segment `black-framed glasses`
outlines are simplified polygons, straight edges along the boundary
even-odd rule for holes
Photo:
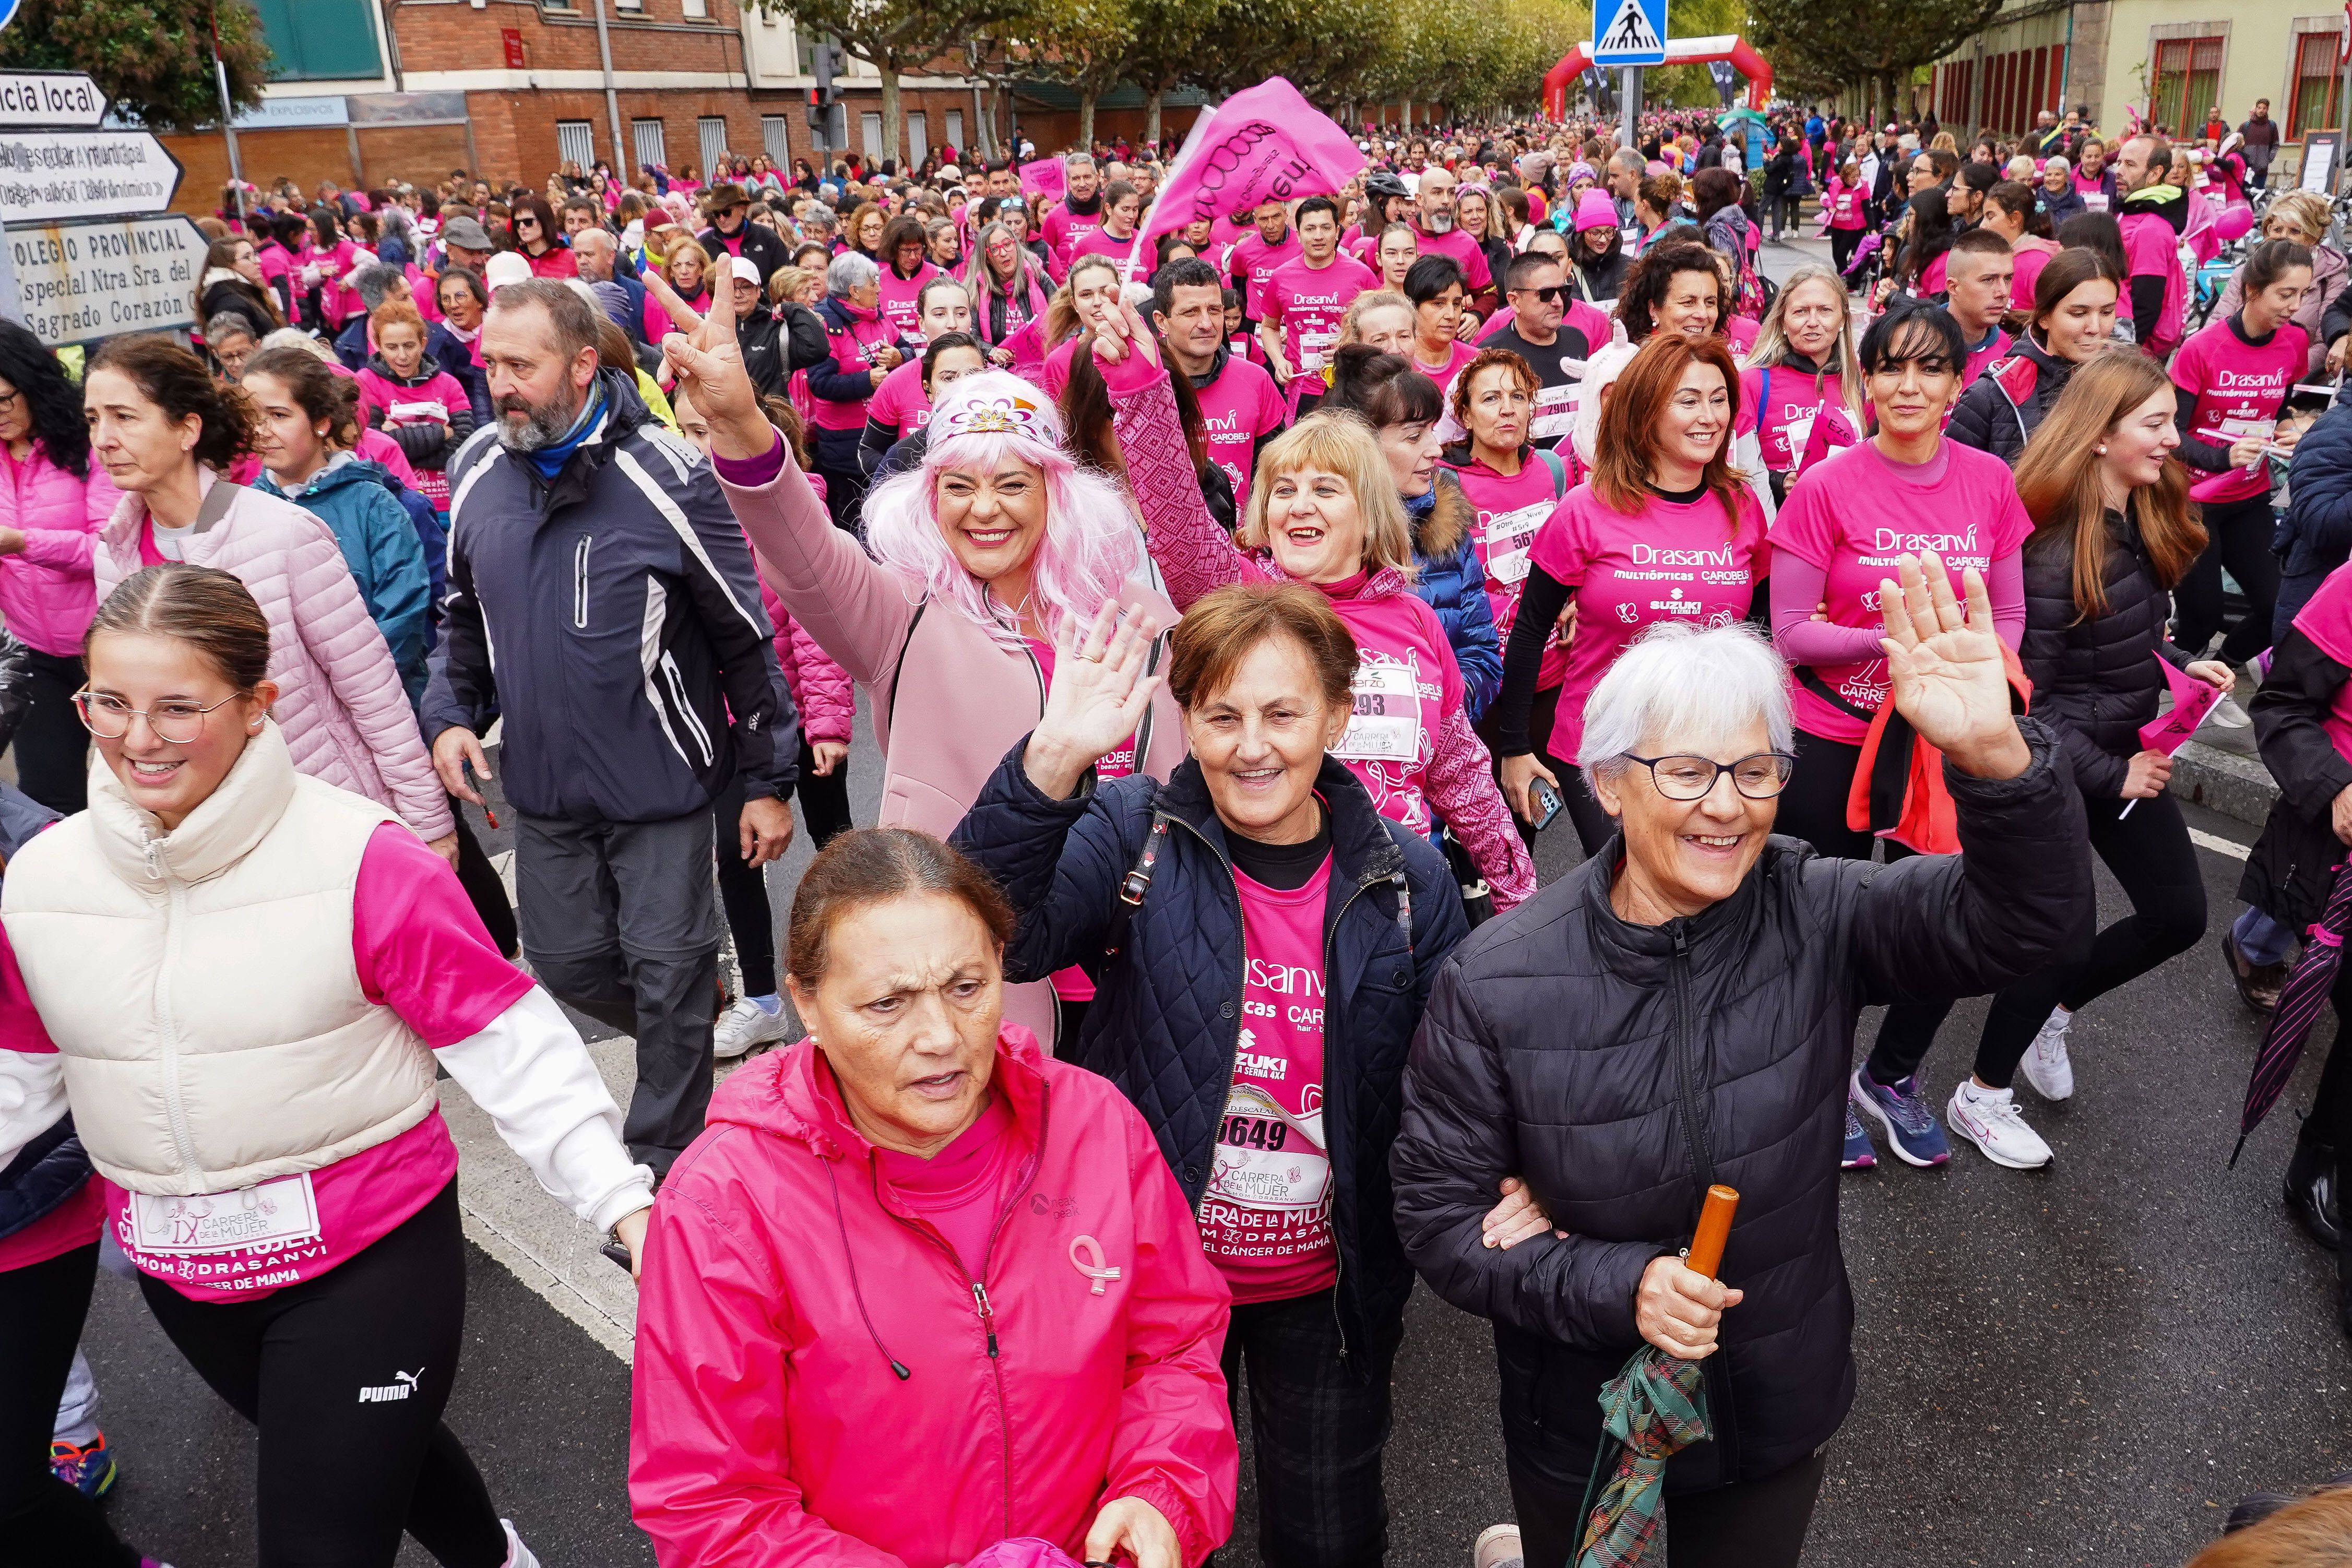
[[[132,709],[114,696],[93,693],[86,688],[73,694],[71,700],[86,729],[98,739],[121,739],[128,733],[132,718],[144,718],[157,739],[170,744],[191,744],[201,735],[207,713],[247,694],[240,693],[206,706],[181,700],[167,700],[146,710]]]
[[[1729,774],[1738,794],[1749,799],[1770,799],[1781,793],[1791,774],[1795,759],[1791,754],[1779,752],[1757,752],[1725,764],[1696,754],[1673,754],[1653,758],[1628,752],[1621,753],[1629,761],[1649,768],[1659,795],[1678,801],[1696,801],[1711,794],[1719,776]]]

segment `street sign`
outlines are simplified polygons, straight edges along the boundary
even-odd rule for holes
[[[0,29],[3,29],[12,22],[19,8],[19,0],[0,0]]]
[[[181,214],[10,229],[5,236],[7,257],[23,296],[26,324],[51,348],[90,342],[121,333],[183,330],[194,323],[194,299],[209,241],[193,221]]]
[[[102,121],[108,107],[107,98],[89,77],[78,73],[0,69],[0,129],[48,128],[95,128]]]
[[[157,212],[168,206],[184,171],[151,132],[121,131],[0,131],[0,221],[14,226]]]
[[[1605,16],[1606,26],[1596,26],[1592,53],[1593,63],[1603,68],[1660,65],[1664,63],[1667,31],[1667,0],[1603,0],[1594,10],[1597,24]]]

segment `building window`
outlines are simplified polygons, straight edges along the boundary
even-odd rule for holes
[[[666,144],[664,121],[658,119],[637,119],[631,121],[631,131],[635,163],[641,167],[646,164],[667,165]]]
[[[882,155],[883,140],[882,136],[883,123],[880,112],[862,112],[859,117],[861,145],[863,151],[870,158],[879,159]]]
[[[906,168],[919,168],[928,154],[928,127],[927,113],[914,112],[906,116]]]
[[[790,159],[789,117],[776,115],[762,115],[761,120],[761,135],[763,153],[781,173],[788,167]]]
[[[584,174],[595,162],[593,121],[560,121],[556,122],[559,161],[570,163]]]
[[[2340,32],[2309,32],[2299,36],[2292,100],[2285,128],[2287,140],[2302,141],[2308,132],[2328,126],[2336,119],[2332,111],[2337,82]]]
[[[708,0],[683,0],[683,16],[689,19],[706,19],[709,16]]]
[[[256,9],[273,58],[271,79],[280,81],[377,78],[383,74],[373,23],[374,7],[370,0],[257,0]]]
[[[697,124],[698,148],[706,180],[714,181],[720,177],[719,171],[730,152],[728,123],[723,117],[706,116],[698,118]]]
[[[951,109],[945,111],[945,124],[946,144],[968,162],[971,156],[964,136],[964,111]]]
[[[2151,124],[2168,136],[2185,139],[2200,133],[2206,118],[2216,103],[2224,43],[2220,37],[2158,40],[2152,67]]]

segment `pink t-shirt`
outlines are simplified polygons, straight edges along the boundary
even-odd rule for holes
[[[931,415],[931,404],[922,386],[920,359],[908,359],[887,374],[866,405],[867,419],[904,437],[926,426]]]
[[[2292,622],[2294,628],[2304,633],[2323,654],[2341,664],[2352,666],[2352,566],[2342,566],[2332,572]],[[2352,761],[2352,681],[2337,688],[2321,723],[2341,756]]]
[[[1811,436],[1813,423],[1823,406],[1843,408],[1842,379],[1832,373],[1818,376],[1783,366],[1768,371],[1757,367],[1740,372],[1739,404],[1743,415],[1752,418],[1759,436],[1763,463],[1770,471],[1785,473],[1796,468]]]
[[[1463,703],[1463,682],[1451,646],[1435,611],[1409,591],[1372,596],[1358,591],[1360,578],[1339,584],[1318,584],[1358,642],[1359,669],[1351,684],[1353,716],[1331,752],[1363,782],[1381,815],[1425,836],[1433,826],[1424,793],[1424,777],[1444,715]]]
[[[1233,1073],[1211,1173],[1198,1214],[1203,1247],[1226,1279],[1236,1304],[1291,1300],[1334,1285],[1339,1260],[1331,1226],[1332,1183],[1323,1116],[1325,1073],[1323,929],[1330,868],[1328,857],[1304,886],[1288,891],[1268,888],[1236,871],[1234,878],[1243,913],[1244,961],[1243,1015]]]
[[[1756,319],[1734,315],[1727,323],[1723,334],[1737,356],[1744,356],[1752,350],[1760,331],[1760,322]]]
[[[2291,390],[2308,364],[2309,339],[2304,328],[2291,321],[2282,324],[2261,347],[2244,342],[2225,319],[2201,328],[2183,344],[2170,369],[2174,384],[2196,395],[2189,432],[2195,439],[2224,447],[2246,438],[2270,438]],[[2200,501],[2231,501],[2269,493],[2267,463],[2198,479],[2192,493]]]
[[[1416,221],[1414,225],[1421,256],[1437,254],[1451,257],[1461,268],[1465,275],[1466,293],[1474,296],[1493,286],[1494,280],[1484,250],[1467,233],[1458,227],[1449,229],[1444,235],[1432,235],[1421,229]]]
[[[1300,257],[1302,249],[1295,230],[1288,230],[1279,244],[1269,246],[1255,226],[1234,246],[1228,260],[1227,274],[1242,292],[1244,316],[1253,321],[1263,321],[1263,295],[1265,284],[1278,268]]]
[[[1504,475],[1475,459],[1453,469],[1475,511],[1471,538],[1484,570],[1484,581],[1499,644],[1507,647],[1529,568],[1534,542],[1562,500],[1557,494],[1550,467],[1540,456],[1528,452],[1517,475]],[[1556,636],[1545,647],[1536,689],[1546,690],[1561,683],[1567,672],[1568,653]]]
[[[1371,271],[1352,258],[1336,254],[1325,268],[1312,268],[1303,257],[1277,268],[1264,286],[1262,321],[1282,323],[1285,355],[1295,373],[1287,390],[1293,393],[1323,391],[1322,370],[1337,341],[1348,303],[1377,282]]]
[[[252,1299],[322,1274],[364,1249],[424,1207],[456,1175],[457,1151],[437,1110],[412,1128],[382,1143],[309,1173],[205,1198],[140,1198],[107,1183],[107,1200],[118,1239],[135,1266],[192,1300]],[[354,887],[352,951],[362,991],[373,1003],[389,1006],[435,1050],[456,1044],[479,1032],[526,994],[533,983],[498,952],[447,862],[398,824],[385,823],[369,839]],[[257,1232],[269,1239],[250,1243],[238,1238]]]
[[[1480,352],[1475,344],[1454,339],[1449,344],[1447,355],[1443,366],[1433,366],[1423,362],[1417,342],[1410,355],[1415,368],[1436,383],[1440,388],[1447,393],[1450,405],[1450,392],[1454,379]]]
[[[998,1092],[972,1125],[931,1159],[885,1149],[876,1150],[880,1173],[910,1208],[938,1230],[953,1249],[967,1275],[978,1279],[984,1272],[1005,1180],[1020,1141],[1012,1136],[1015,1120],[1004,1097]]]
[[[1915,466],[1895,463],[1866,439],[1816,464],[1793,487],[1772,528],[1772,547],[1824,570],[1827,618],[1838,626],[1866,627],[1880,625],[1879,585],[1895,574],[1897,556],[1932,549],[1942,556],[1958,595],[1965,568],[1974,567],[1990,583],[1993,563],[2017,552],[2032,530],[2007,464],[1998,458],[1946,440],[1929,462]],[[1814,668],[1821,680],[1856,708],[1874,712],[1886,698],[1890,682],[1883,656],[1864,662]],[[1866,736],[1868,721],[1832,705],[1798,683],[1792,692],[1796,725],[1809,733],[1851,744]]]
[[[2027,237],[2017,242],[2012,248],[2014,269],[2011,300],[2013,309],[2030,313],[2033,308],[2035,286],[2043,268],[2059,247],[2053,242]]]
[[[1651,494],[1640,512],[1630,517],[1607,504],[1587,483],[1568,493],[1536,537],[1531,563],[1572,590],[1577,614],[1555,725],[1548,749],[1559,757],[1573,758],[1580,746],[1583,710],[1591,691],[1627,646],[1654,622],[1673,621],[1706,626],[1729,626],[1747,616],[1756,583],[1769,573],[1765,520],[1751,490],[1739,487],[1738,518],[1727,519],[1719,498],[1706,493],[1692,503],[1676,503]]]
[[[2112,173],[2104,169],[2096,178],[2088,176],[2078,170],[2073,176],[2074,188],[2082,198],[2088,213],[2106,213],[2112,208],[2113,198],[2108,190],[2108,184],[2113,178]]]
[[[1042,374],[1042,385],[1049,396],[1057,399],[1069,380],[1071,362],[1079,346],[1085,340],[1081,332],[1072,336],[1048,353],[1044,361]]]
[[[100,1182],[87,1179],[68,1198],[39,1219],[0,1240],[0,1273],[30,1266],[98,1241],[107,1202]],[[34,1006],[5,931],[0,931],[0,1040],[6,1048],[32,1055],[53,1056],[57,1050]]]
[[[1138,234],[1132,233],[1125,238],[1115,237],[1105,228],[1097,227],[1072,245],[1067,258],[1072,267],[1083,258],[1097,255],[1104,256],[1123,268],[1131,253],[1136,256],[1136,276],[1147,279],[1153,268],[1154,250],[1150,241],[1138,247]]]
[[[1206,429],[1206,443],[1210,458],[1226,473],[1237,498],[1245,498],[1251,485],[1255,441],[1282,428],[1287,415],[1286,404],[1267,372],[1245,360],[1229,355],[1214,382],[1195,390]]]
[[[2123,212],[2118,220],[2125,246],[2127,277],[2120,307],[2127,313],[2130,309],[2129,280],[2142,277],[2155,277],[2164,280],[2165,291],[2158,321],[2151,332],[2142,334],[2141,351],[2159,358],[2179,343],[2182,321],[2183,274],[2179,253],[2179,237],[2165,217],[2149,211],[2137,209]]]
[[[892,266],[882,266],[878,284],[878,310],[897,334],[920,341],[919,299],[921,290],[930,280],[942,275],[940,268],[925,260],[912,279],[901,279]]]
[[[1070,212],[1066,199],[1050,205],[1044,221],[1042,236],[1065,274],[1068,269],[1076,246],[1088,236],[1100,230],[1103,220],[1099,207],[1092,214],[1079,215]]]
[[[1933,258],[1922,270],[1913,291],[1919,298],[1929,299],[1947,290],[1948,250]]]

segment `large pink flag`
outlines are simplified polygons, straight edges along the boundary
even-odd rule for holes
[[[1226,100],[1213,111],[1203,132],[1189,142],[1171,179],[1153,204],[1141,237],[1146,242],[1201,217],[1217,218],[1253,209],[1268,199],[1284,200],[1337,193],[1367,164],[1366,155],[1339,126],[1309,104],[1286,78],[1275,77]]]

